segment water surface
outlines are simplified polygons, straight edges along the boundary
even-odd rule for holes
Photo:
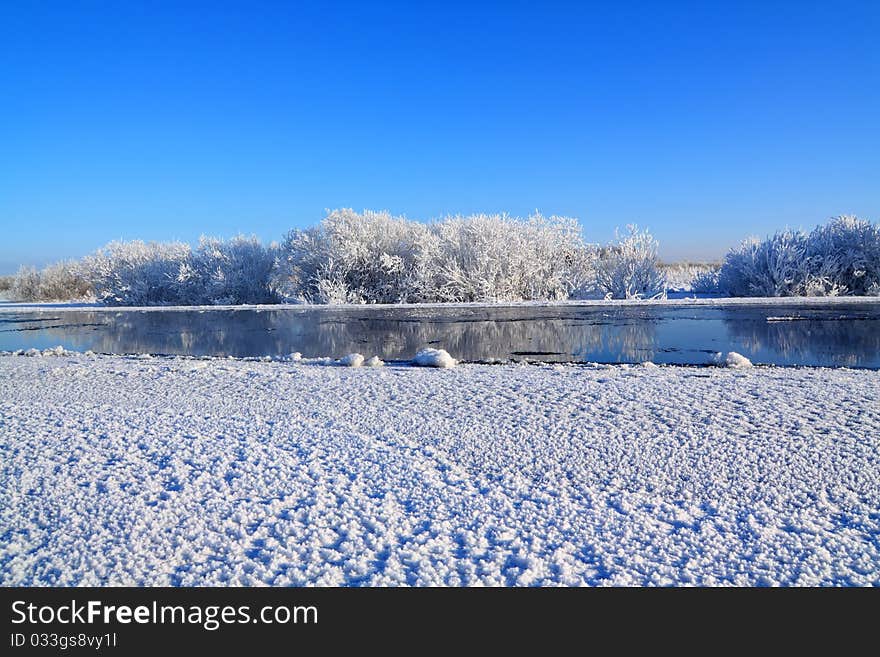
[[[60,345],[72,350],[119,354],[138,353],[224,356],[281,356],[297,351],[306,357],[341,356],[354,351],[388,360],[407,360],[425,345],[446,348],[455,358],[475,362],[502,360],[569,362],[706,364],[716,352],[737,351],[759,364],[880,368],[880,304],[857,303],[711,306],[663,305],[384,307],[303,307],[171,310],[69,310],[59,312],[6,309],[0,316],[0,351]]]

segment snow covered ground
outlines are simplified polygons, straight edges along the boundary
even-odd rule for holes
[[[0,584],[460,585],[755,584],[880,584],[880,372],[821,369],[470,365],[441,370],[410,367],[344,368],[307,363],[66,355],[0,358]]]

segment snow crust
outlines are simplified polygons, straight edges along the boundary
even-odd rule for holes
[[[81,354],[46,357],[0,356],[0,585],[211,585],[879,585],[880,569],[880,372],[838,369],[465,365],[442,373],[426,368],[390,366],[367,370],[321,366],[305,361],[117,357]]]

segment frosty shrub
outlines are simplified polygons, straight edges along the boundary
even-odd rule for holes
[[[633,229],[616,243],[603,249],[585,243],[576,219],[535,214],[523,220],[503,214],[455,216],[424,224],[386,213],[343,209],[330,212],[318,226],[288,233],[282,245],[263,246],[255,237],[238,236],[228,240],[203,237],[195,249],[182,242],[115,241],[79,261],[62,262],[40,271],[23,267],[11,284],[13,296],[24,300],[75,299],[91,296],[109,305],[183,305],[276,303],[283,300],[323,304],[346,303],[461,302],[556,300],[578,297],[644,298],[664,294],[664,277],[657,260],[657,243],[650,234]]]
[[[276,246],[264,247],[256,237],[237,236],[227,241],[214,238],[201,237],[197,250],[192,254],[192,266],[195,278],[190,286],[191,302],[201,304],[256,304],[277,303],[279,299],[273,287]]]
[[[666,287],[669,292],[688,292],[711,293],[717,291],[717,278],[719,265],[707,263],[699,263],[681,262],[672,264],[664,264],[662,267],[666,277]]]
[[[194,302],[197,295],[197,274],[193,266],[191,249],[187,244],[179,242],[146,242],[135,240],[126,242],[120,241],[110,242],[93,256],[96,295],[99,300],[110,305],[186,305]]]
[[[255,237],[238,236],[228,240],[203,237],[194,251],[187,244],[179,242],[164,243],[135,241],[110,243],[88,259],[92,262],[97,297],[106,303],[114,305],[192,305],[276,303],[279,299],[273,288],[276,247],[264,247]]]
[[[596,291],[605,298],[624,299],[652,298],[665,295],[666,291],[665,275],[659,263],[657,240],[647,231],[640,231],[636,226],[630,225],[626,235],[618,237],[617,243],[597,250],[595,255]]]
[[[584,248],[576,220],[536,215],[523,220],[501,215],[455,216],[429,224],[392,216],[386,212],[356,212],[346,209],[333,211],[317,227],[289,232],[280,250],[279,287],[287,298],[313,303],[377,303],[510,300],[567,298],[577,279],[576,264],[582,260],[580,253]]]
[[[430,262],[434,257],[436,239],[426,225],[393,216],[386,212],[366,212],[360,214],[348,209],[332,211],[316,228],[290,231],[280,249],[279,266],[280,288],[286,297],[310,303],[390,303],[429,301],[432,287]]]
[[[799,296],[870,295],[880,294],[880,227],[851,216],[840,216],[806,234],[801,231],[782,231],[764,240],[750,239],[728,253],[720,271],[718,283],[720,291],[731,296]]]
[[[818,296],[843,294],[880,296],[880,226],[853,216],[840,216],[833,219],[828,223],[813,230],[809,236],[806,254],[808,261],[809,277],[805,284],[805,293]]]
[[[50,265],[41,270],[31,267],[21,267],[12,280],[9,292],[12,299],[20,301],[51,301],[88,299],[94,295],[92,275],[88,260],[81,261],[64,261]]]
[[[716,266],[697,272],[694,276],[690,284],[690,291],[695,293],[714,294],[719,292],[719,278],[720,268]]]
[[[765,296],[770,297],[789,296],[802,294],[802,288],[807,276],[806,261],[807,235],[798,231],[784,230],[762,241],[752,238],[746,240],[726,255],[719,276],[719,287],[726,293],[732,296]]]
[[[12,299],[19,301],[39,301],[40,277],[39,271],[34,266],[21,266],[16,274],[10,289]]]
[[[555,300],[568,298],[578,279],[577,265],[583,262],[580,252],[584,249],[579,227],[573,219],[535,214],[524,221],[504,215],[480,215],[448,218],[431,226],[439,239],[439,248],[436,257],[437,286],[434,295],[437,301],[480,301]]]

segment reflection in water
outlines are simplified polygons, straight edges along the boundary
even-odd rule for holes
[[[860,304],[822,308],[807,306],[785,307],[786,318],[779,320],[780,307],[666,306],[594,306],[446,308],[331,308],[323,307],[247,310],[127,311],[74,311],[52,315],[28,312],[0,314],[0,349],[43,348],[60,344],[70,349],[114,353],[185,354],[193,355],[278,356],[298,351],[307,357],[326,356],[337,357],[355,351],[392,360],[407,360],[425,345],[440,346],[464,361],[517,360],[552,361],[644,362],[705,364],[715,351],[739,351],[758,363],[880,367],[880,305]]]
[[[775,321],[758,320],[738,321],[726,321],[731,340],[741,344],[744,350],[754,354],[768,354],[767,359],[778,364],[820,364],[844,367],[880,367],[880,318],[868,319],[826,319]]]

